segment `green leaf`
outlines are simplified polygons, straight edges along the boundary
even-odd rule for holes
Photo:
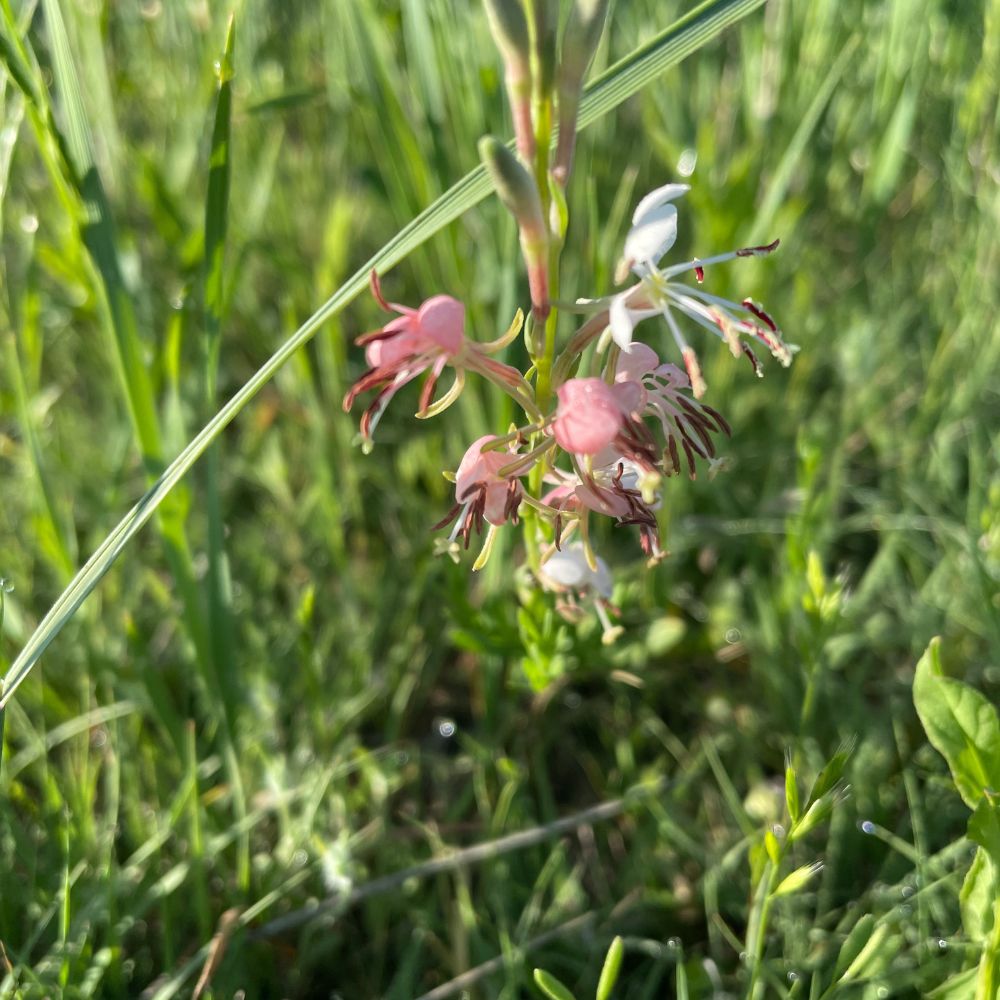
[[[997,796],[986,796],[981,800],[970,819],[968,826],[968,837],[985,850],[994,865],[1000,867],[1000,804]]]
[[[534,982],[542,993],[550,1000],[575,1000],[573,993],[555,977],[542,969],[535,969],[533,974]]]
[[[901,935],[893,934],[889,923],[882,923],[874,929],[857,954],[840,977],[838,982],[855,982],[869,979],[881,973],[898,954],[901,946]]]
[[[621,936],[616,936],[611,943],[607,953],[601,973],[596,993],[596,1000],[610,1000],[611,994],[618,978],[624,954],[624,944]]]
[[[913,686],[914,704],[930,742],[945,758],[951,770],[955,785],[966,804],[975,811],[987,789],[1000,790],[1000,724],[995,707],[976,690],[961,682],[944,676],[941,665],[939,651],[940,639],[934,638],[917,666]]]
[[[977,972],[977,968],[972,968],[953,976],[926,995],[927,1000],[968,1000],[973,994]]]
[[[790,760],[786,766],[785,784],[786,804],[790,818],[793,823],[797,822],[800,816],[800,803],[797,783],[796,772]]]
[[[834,981],[838,981],[858,957],[871,937],[875,924],[875,916],[869,913],[861,917],[847,936],[840,950],[833,975]]]
[[[994,902],[1000,893],[1000,868],[992,864],[986,850],[980,846],[977,852],[963,882],[959,897],[963,929],[971,941],[981,944],[986,941],[992,931],[994,920]]]
[[[347,281],[292,334],[186,446],[132,509],[128,512],[97,549],[52,606],[9,669],[0,698],[0,707],[6,704],[57,635],[91,593],[132,539],[143,527],[204,452],[298,349],[310,341],[322,326],[364,291],[371,269],[386,271],[485,197],[491,189],[484,169],[480,166],[466,175],[405,227]],[[581,104],[579,128],[586,127],[628,99],[665,70],[699,49],[725,29],[761,6],[766,0],[709,0],[608,69],[589,86]]]

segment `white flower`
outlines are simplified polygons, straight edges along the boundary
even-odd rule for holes
[[[760,365],[749,345],[740,338],[744,335],[760,342],[785,366],[790,365],[792,350],[781,339],[777,326],[768,314],[749,299],[736,303],[672,280],[680,274],[693,271],[699,283],[703,280],[705,267],[740,257],[769,255],[780,242],[738,249],[701,260],[697,259],[660,269],[660,260],[675,242],[677,233],[677,209],[671,202],[689,190],[688,184],[669,184],[655,190],[641,200],[633,217],[633,226],[626,238],[618,275],[622,281],[631,270],[639,282],[611,299],[609,310],[611,339],[626,353],[630,353],[635,325],[645,318],[660,315],[665,319],[682,354],[695,396],[701,398],[706,388],[695,353],[686,341],[674,316],[674,310],[681,312],[725,341],[735,357],[746,354],[757,374],[761,375]]]
[[[553,589],[580,592],[591,590],[604,599],[610,599],[612,591],[612,578],[608,566],[599,556],[595,557],[597,567],[592,569],[588,562],[583,544],[577,542],[560,551],[554,551],[540,568],[545,582],[551,584]]]

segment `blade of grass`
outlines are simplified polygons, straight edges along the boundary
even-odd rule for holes
[[[48,612],[7,673],[0,694],[0,708],[6,703],[59,631],[63,628],[131,540],[215,439],[283,365],[329,319],[351,302],[365,288],[371,269],[386,270],[485,197],[491,185],[482,167],[469,173],[405,227],[300,326],[217,413],[191,441],[101,544]],[[731,24],[763,4],[764,0],[715,0],[701,6],[601,75],[588,89],[581,104],[580,123],[582,128],[622,103],[655,76],[700,48]]]

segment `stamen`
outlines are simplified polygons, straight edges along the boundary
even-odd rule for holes
[[[394,311],[383,295],[379,276],[376,269],[372,268],[370,275],[370,286],[372,294],[376,301],[383,310],[387,312],[392,312]]]
[[[737,249],[735,253],[737,257],[760,256],[769,254],[776,250],[780,244],[780,239],[776,239],[771,243],[766,245]]]
[[[764,309],[756,304],[749,298],[745,298],[742,302],[743,307],[752,313],[759,319],[766,324],[773,333],[778,333],[778,328],[775,322]]]

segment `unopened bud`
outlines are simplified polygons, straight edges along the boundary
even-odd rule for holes
[[[558,5],[556,0],[530,0],[531,20],[529,24],[529,33],[531,38],[534,58],[533,73],[535,78],[536,92],[542,98],[548,98],[552,91],[555,78],[556,46],[558,23]]]
[[[520,229],[520,241],[527,268],[534,314],[542,319],[548,313],[547,234],[539,193],[535,181],[507,146],[494,137],[488,136],[480,140],[479,153],[501,200],[515,217]]]
[[[504,61],[506,86],[511,107],[518,150],[528,162],[534,157],[535,147],[531,110],[530,36],[522,0],[483,0],[493,36]]]
[[[565,185],[568,179],[575,140],[578,109],[583,78],[593,57],[602,34],[607,14],[608,0],[575,0],[564,33],[558,79],[559,103],[559,140],[553,173],[558,183]]]

